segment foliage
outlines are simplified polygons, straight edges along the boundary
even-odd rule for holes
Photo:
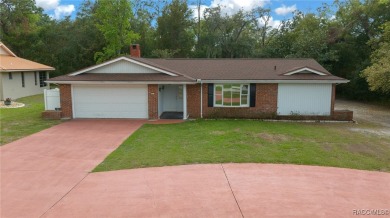
[[[118,56],[125,53],[125,48],[130,45],[132,41],[138,39],[139,35],[135,33],[131,29],[131,25],[130,21],[133,15],[132,12],[131,4],[129,0],[97,0],[96,10],[94,14],[96,21],[96,27],[100,30],[103,35],[105,39],[106,45],[103,50],[95,53],[95,60],[99,63]]]
[[[390,93],[390,22],[386,22],[388,23],[383,24],[383,34],[381,38],[381,42],[379,42],[379,47],[372,53],[371,58],[372,65],[368,67],[363,71],[363,75],[367,80],[371,90],[374,91],[380,91],[384,93]]]
[[[174,51],[174,50],[179,51],[174,54],[175,57],[188,57],[194,45],[194,34],[191,30],[191,26],[193,25],[193,20],[191,19],[192,13],[188,7],[187,2],[183,0],[174,0],[169,4],[168,4],[163,8],[161,16],[157,18],[157,28],[156,32],[157,36],[157,47],[162,50],[166,49]]]

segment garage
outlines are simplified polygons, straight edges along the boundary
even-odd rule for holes
[[[278,84],[278,99],[277,101],[278,107],[277,111],[278,115],[330,115],[331,109],[332,84]]]
[[[72,85],[73,112],[74,118],[148,118],[148,106],[147,85]]]

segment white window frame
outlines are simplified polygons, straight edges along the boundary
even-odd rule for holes
[[[214,91],[213,96],[213,106],[216,107],[250,107],[250,84],[245,83],[241,84],[237,83],[223,83],[219,84],[214,84],[213,91]],[[227,106],[229,105],[223,105],[223,104],[224,95],[223,97],[224,92],[224,85],[240,85],[240,105],[236,106],[234,105]],[[247,104],[241,104],[242,96],[243,96],[242,92],[242,88],[243,86],[247,86],[248,87],[247,94],[243,94],[246,95],[247,95]],[[215,97],[218,95],[222,96],[222,104],[217,104],[216,101],[217,98]],[[221,87],[222,89],[222,94],[216,94],[216,91],[217,87]]]

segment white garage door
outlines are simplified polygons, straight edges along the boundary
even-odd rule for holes
[[[148,118],[147,98],[148,100],[147,91],[147,85],[73,85],[73,101],[74,117],[78,118]]]
[[[278,84],[278,109],[277,111],[279,115],[330,115],[331,102],[332,90],[332,84]]]

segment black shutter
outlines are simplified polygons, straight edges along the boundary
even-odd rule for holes
[[[213,107],[214,99],[213,100],[214,94],[214,84],[210,83],[208,85],[208,107]]]
[[[255,107],[256,103],[256,84],[250,84],[250,107]]]

